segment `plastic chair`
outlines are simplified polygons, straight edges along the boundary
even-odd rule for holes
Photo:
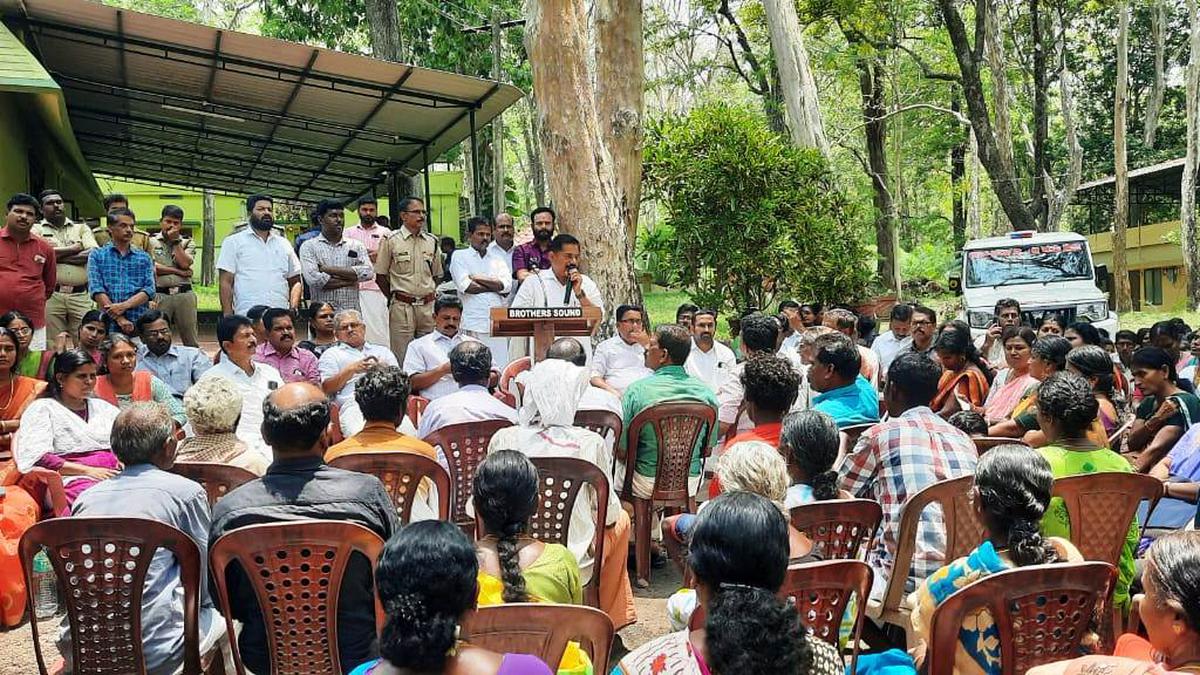
[[[243,468],[219,463],[199,462],[176,462],[172,468],[172,472],[199,483],[206,491],[210,507],[231,490],[247,482],[258,478],[255,474]]]
[[[498,384],[498,389],[506,393],[510,393],[512,380],[519,374],[524,371],[531,369],[533,360],[529,357],[522,357],[508,363],[504,368],[500,376]]]
[[[160,547],[172,551],[179,566],[183,597],[183,673],[198,673],[201,669],[199,619],[200,549],[188,535],[164,523],[150,519],[118,517],[108,518],[73,517],[41,521],[25,532],[19,545],[30,612],[34,606],[33,557],[45,547],[67,609],[74,673],[144,673],[146,668],[142,646],[142,598],[145,578],[154,555]],[[34,649],[41,674],[49,672],[42,653],[37,620],[30,621]]]
[[[916,541],[922,512],[929,506],[941,507],[945,534],[944,561],[948,562],[966,555],[984,540],[985,527],[977,518],[970,502],[975,477],[968,475],[935,483],[912,495],[901,509],[896,554],[893,561],[892,572],[882,603],[879,607],[880,617],[884,622],[901,627],[906,633],[910,633],[909,609],[902,606],[905,596],[904,589],[916,550]]]
[[[940,604],[933,613],[926,661],[927,673],[954,673],[954,661],[963,621],[981,610],[988,610],[998,631],[1002,673],[1015,675],[1042,664],[1076,657],[1094,613],[1109,597],[1116,579],[1116,569],[1107,563],[1090,562],[1078,564],[1054,564],[1023,567],[992,574],[957,591]]]
[[[265,616],[274,616],[266,622],[266,636],[273,673],[341,673],[337,635],[338,604],[342,581],[352,553],[357,552],[368,558],[372,576],[385,542],[371,530],[355,523],[313,520],[253,525],[233,530],[220,537],[210,548],[211,574],[217,590],[217,598],[230,635],[236,635],[226,576],[227,569],[234,561],[239,564]],[[231,640],[238,675],[246,674],[236,640]],[[376,597],[375,608],[377,629],[382,627],[386,616]],[[300,626],[311,627],[302,631],[296,629]]]
[[[414,427],[419,427],[420,420],[425,410],[429,404],[429,399],[415,395],[410,395],[407,401],[406,410],[406,415]]]
[[[576,640],[592,659],[594,673],[609,673],[609,657],[614,635],[613,623],[605,613],[592,607],[538,603],[515,603],[478,608],[467,615],[463,627],[464,637],[473,645],[501,653],[523,653],[537,656],[553,668],[560,663],[568,642]]]
[[[61,474],[56,471],[39,467],[33,467],[30,471],[23,473],[17,481],[18,486],[30,493],[39,505],[40,511],[39,518],[65,517],[70,515],[70,506],[66,497]],[[10,459],[16,452],[16,435],[11,438],[9,449]],[[46,507],[48,502],[50,506],[48,513]]]
[[[339,468],[373,475],[381,481],[396,508],[400,521],[405,524],[410,522],[411,514],[418,488],[425,479],[429,479],[436,489],[438,504],[438,520],[449,520],[451,487],[449,474],[436,461],[415,453],[402,451],[386,451],[382,452],[368,452],[344,455],[333,460],[330,465]]]
[[[708,438],[716,424],[716,410],[705,403],[694,401],[669,401],[654,404],[636,415],[627,430],[625,473],[623,497],[632,502],[634,510],[636,553],[636,581],[639,587],[645,588],[649,586],[651,518],[652,509],[663,507],[695,513],[697,509],[695,497],[687,488],[693,452],[697,442],[701,442],[701,464],[711,450]],[[653,489],[649,499],[634,496],[632,486],[641,431],[647,425],[651,426],[657,440],[658,452],[657,470]]]
[[[972,439],[979,455],[982,456],[987,450],[1002,445],[1014,445],[1030,447],[1019,438],[1001,437],[973,437]]]
[[[329,437],[329,444],[334,445],[344,440],[344,435],[341,429],[340,404],[335,403],[331,403],[330,408],[330,421],[328,425],[327,430]]]
[[[779,595],[793,601],[805,626],[811,634],[840,649],[839,634],[842,619],[853,595],[858,596],[851,637],[848,644],[852,647],[851,673],[856,672],[858,647],[873,576],[870,566],[859,560],[835,560],[797,565],[789,568]]]
[[[608,478],[602,469],[585,460],[565,457],[534,457],[530,460],[538,470],[540,489],[539,505],[531,519],[529,533],[536,539],[545,543],[554,543],[567,546],[571,516],[583,487],[590,486],[594,492],[595,506],[594,534],[591,546],[593,565],[591,578],[583,588],[585,601],[588,605],[599,608],[599,595],[600,569],[604,548],[604,535],[607,518],[610,487]]]
[[[882,518],[882,509],[878,501],[862,499],[837,499],[804,504],[790,509],[790,516],[793,527],[807,534],[814,544],[814,552],[823,560],[861,559],[865,545],[872,540]]]
[[[451,519],[473,535],[474,521],[466,514],[465,507],[472,493],[475,471],[486,455],[491,438],[499,430],[513,425],[507,420],[489,420],[449,425],[435,431],[422,440],[441,449],[449,464],[453,499],[451,506]]]
[[[623,421],[620,415],[608,410],[578,410],[575,415],[574,426],[585,428],[594,432],[607,440],[612,437],[614,465],[610,470],[615,471],[615,463],[618,455],[616,451],[622,441]]]

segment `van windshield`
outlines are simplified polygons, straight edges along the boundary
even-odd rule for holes
[[[971,287],[1016,285],[1092,278],[1093,270],[1086,244],[1082,242],[1064,242],[1049,244],[1015,245],[992,249],[972,250],[967,253],[966,276],[966,286]]]

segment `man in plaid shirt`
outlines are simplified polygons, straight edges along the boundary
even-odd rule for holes
[[[896,551],[901,509],[909,498],[933,483],[974,473],[978,456],[971,438],[942,419],[928,407],[936,392],[942,367],[931,359],[915,353],[901,353],[891,364],[884,394],[889,418],[866,431],[838,467],[841,487],[857,497],[878,500],[883,510],[881,534],[876,547],[867,557],[875,573],[871,600],[881,600],[888,584]],[[943,514],[935,505],[924,511],[917,529],[915,550],[905,595],[915,589],[916,584],[944,564],[945,532]]]
[[[150,309],[149,303],[156,295],[154,264],[148,253],[131,245],[136,221],[133,212],[126,208],[117,208],[106,214],[110,242],[102,248],[93,251],[88,260],[87,267],[90,294],[98,307],[104,312],[109,331],[117,330],[128,336],[136,336],[135,325],[138,319]]]

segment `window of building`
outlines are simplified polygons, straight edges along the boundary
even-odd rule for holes
[[[1145,300],[1148,304],[1159,305],[1163,304],[1163,268],[1147,269],[1144,274],[1144,292]]]

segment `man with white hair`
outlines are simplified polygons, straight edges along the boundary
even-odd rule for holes
[[[259,452],[250,452],[248,446],[236,436],[237,425],[242,413],[243,395],[237,386],[229,379],[222,377],[213,377],[200,380],[189,388],[183,398],[184,409],[194,434],[179,443],[176,459],[182,462],[204,462],[226,464],[246,469],[257,475],[263,475],[271,462]]]
[[[580,402],[589,388],[590,370],[561,358],[549,358],[536,364],[523,378],[523,402],[518,412],[519,425],[498,430],[489,442],[488,453],[513,449],[530,457],[565,457],[584,460],[599,468],[608,479],[609,489],[601,498],[607,500],[604,555],[598,566],[589,549],[594,536],[596,497],[591,490],[581,491],[572,511],[567,545],[579,562],[581,583],[587,584],[594,574],[599,574],[599,607],[608,614],[618,629],[636,621],[632,590],[625,567],[629,549],[630,517],[622,508],[616,492],[617,484],[611,472],[612,453],[605,439],[594,432],[574,425],[574,418]]]
[[[322,390],[338,405],[344,422],[346,417],[357,417],[357,403],[354,398],[355,384],[362,374],[376,365],[399,366],[395,356],[390,349],[368,343],[366,339],[366,328],[359,310],[343,310],[334,315],[335,334],[339,342],[325,351],[318,363]]]

